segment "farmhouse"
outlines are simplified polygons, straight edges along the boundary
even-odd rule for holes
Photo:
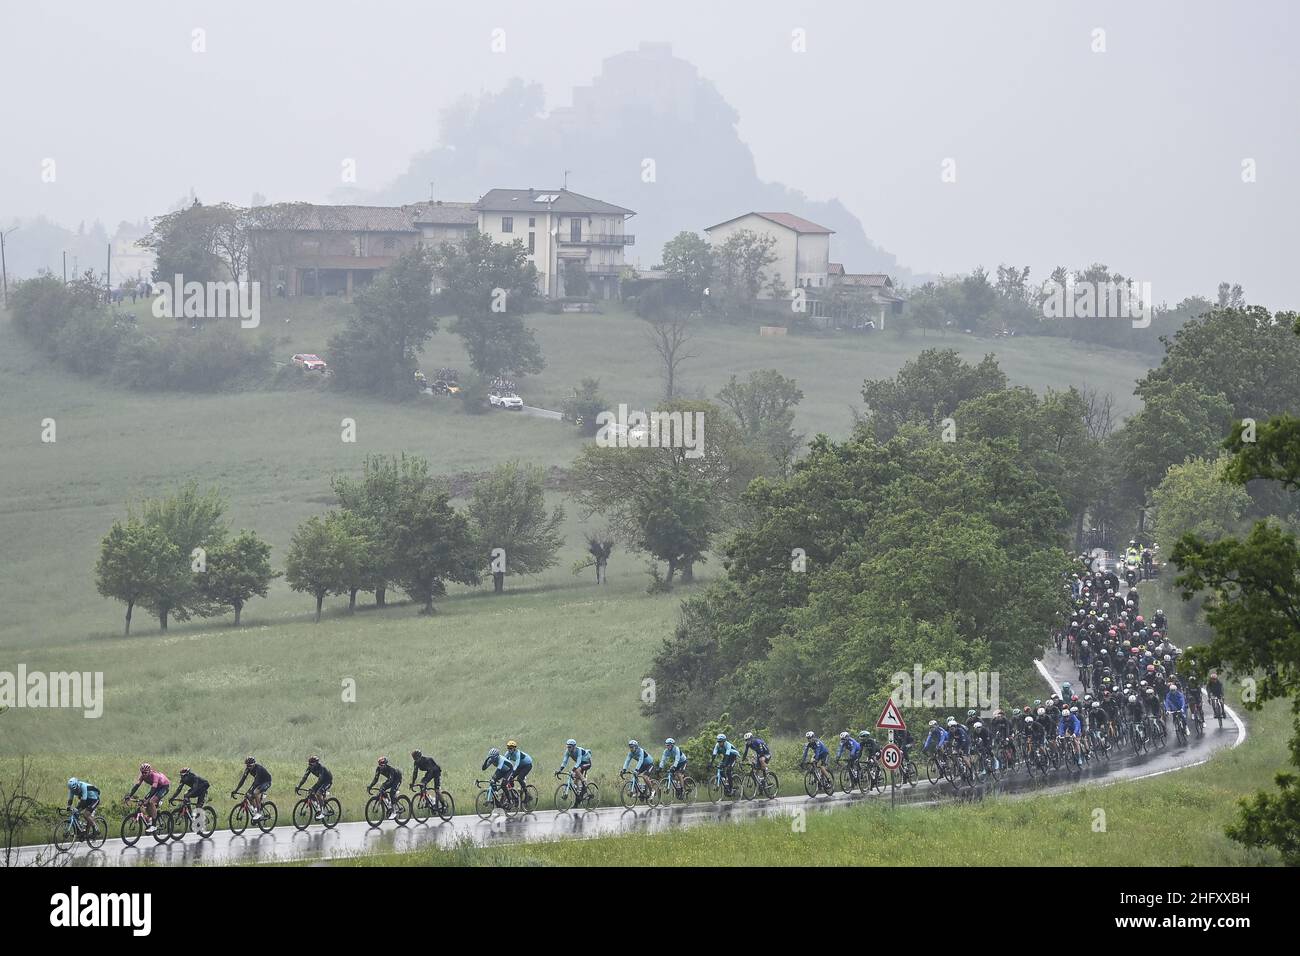
[[[751,212],[706,228],[705,232],[711,244],[718,245],[737,232],[746,230],[773,237],[775,241],[771,251],[777,258],[766,270],[767,279],[760,293],[760,298],[770,298],[772,293],[768,282],[778,276],[785,288],[823,288],[827,286],[829,269],[829,240],[834,231],[791,213],[779,212]]]

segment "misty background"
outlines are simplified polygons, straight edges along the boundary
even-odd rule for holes
[[[312,201],[397,204],[435,198],[470,202],[492,187],[567,186],[636,211],[629,260],[645,268],[658,263],[663,240],[754,209],[792,211],[836,230],[830,256],[851,271],[884,271],[905,282],[1005,263],[1030,266],[1037,283],[1055,266],[1101,262],[1151,285],[1157,302],[1210,293],[1221,279],[1242,283],[1252,303],[1294,308],[1293,223],[1300,204],[1295,13],[1290,2],[1003,3],[675,2],[629,5],[577,2],[554,8],[519,2],[366,5],[320,0],[310,3],[10,3],[0,15],[0,58],[7,83],[0,155],[0,228],[21,227],[7,241],[10,276],[55,269],[64,249],[102,270],[104,244],[184,202]],[[1241,181],[1245,159],[1255,161],[1256,182]],[[949,158],[956,182],[940,178]]]

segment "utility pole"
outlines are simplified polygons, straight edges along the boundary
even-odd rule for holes
[[[112,299],[111,288],[111,241],[107,247],[106,272],[106,303],[111,303]]]
[[[0,280],[3,284],[3,292],[4,308],[8,309],[7,272],[7,264],[5,256],[5,240],[7,235],[11,234],[20,227],[14,226],[6,231],[0,231]]]
[[[67,254],[65,249],[62,253],[62,275],[64,286],[67,282]]]

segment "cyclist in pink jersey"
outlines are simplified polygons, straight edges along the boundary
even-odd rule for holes
[[[170,787],[170,781],[162,772],[154,770],[149,763],[141,763],[139,770],[139,775],[134,785],[126,796],[126,801],[133,797],[142,784],[147,784],[150,789],[145,799],[150,825],[145,829],[148,834],[156,831],[156,816],[160,799],[166,795]]]

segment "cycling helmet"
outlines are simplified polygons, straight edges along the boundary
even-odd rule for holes
[[[499,756],[499,752],[498,748],[492,747],[488,752],[488,758],[495,758]]]
[[[858,737],[863,740],[867,739],[871,736],[869,731],[864,730],[859,733]]]
[[[252,766],[257,762],[253,756],[247,756],[244,762],[245,766]]]
[[[507,749],[512,750],[517,749],[518,745],[515,740],[509,740],[507,743]]]
[[[932,728],[938,725],[938,721],[935,719],[931,719],[927,726]]]
[[[381,755],[377,762],[379,766],[386,766],[388,762],[387,757]]]
[[[146,773],[151,771],[152,769],[150,764],[146,762],[147,763],[141,763],[138,770],[142,773]]]
[[[1078,714],[1080,709],[1076,706],[1072,706],[1068,711],[1072,714]]]
[[[1145,691],[1146,694],[1150,695],[1154,695],[1154,688],[1150,687],[1147,687]]]
[[[75,776],[69,778],[67,785],[69,789],[74,789],[80,785],[80,781]]]
[[[1032,725],[1034,722],[1034,718],[1031,716],[1026,716],[1023,721],[1028,725]]]
[[[1164,613],[1162,609],[1157,608],[1155,612],[1156,616],[1163,616]]]
[[[976,710],[972,709],[968,709],[966,716],[969,717],[976,715]]]
[[[1094,700],[1091,704],[1090,707],[1094,709],[1100,708],[1102,702]]]
[[[1088,641],[1084,640],[1081,642],[1081,646],[1087,648],[1089,645]]]
[[[638,749],[639,745],[638,741],[634,739],[630,739],[628,742],[628,747],[633,750]]]
[[[725,734],[719,733],[716,737],[717,742],[724,742],[728,739]]]
[[[307,761],[309,765],[314,765],[319,763],[319,757],[313,754],[309,757]],[[412,755],[418,757],[419,753],[420,752],[416,751]]]
[[[1036,712],[1038,716],[1043,716],[1047,713],[1044,707],[1038,707]]]
[[[184,777],[186,775],[191,773],[191,768],[187,767],[184,767],[180,770],[179,775],[180,777]]]
[[[850,735],[849,735],[848,731],[843,731],[839,734],[839,738],[842,740],[848,739]]]
[[[814,739],[816,735],[813,731],[809,731],[805,733],[805,738],[809,740]]]
[[[1171,681],[1168,685],[1169,690],[1176,690],[1177,686],[1175,682]]]
[[[576,739],[571,738],[566,741],[566,746],[571,748],[577,746]]]
[[[947,721],[947,726],[951,727],[954,726],[958,723],[954,717],[949,717]]]
[[[980,721],[976,721],[973,725],[973,730],[979,730],[983,727],[983,723]]]
[[[1137,698],[1136,694],[1130,694],[1128,698],[1129,703],[1136,703],[1138,698]]]
[[[747,741],[751,740],[754,736],[752,732],[745,732],[743,739]]]
[[[674,738],[669,737],[665,741],[665,746],[675,746],[676,743]]]
[[[419,760],[422,756],[422,752],[418,750],[414,750],[410,753],[413,760]]]

